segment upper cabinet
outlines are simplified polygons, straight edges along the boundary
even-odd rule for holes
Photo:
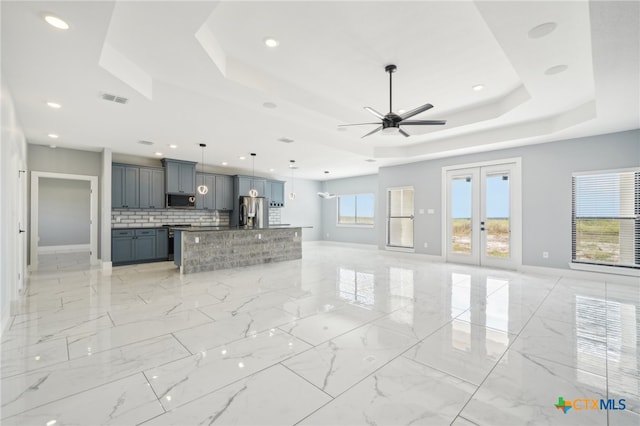
[[[139,200],[139,208],[165,208],[165,174],[164,169],[158,168],[139,167]]]
[[[248,176],[236,175],[237,182],[238,194],[240,196],[244,195],[248,196],[251,189],[256,189],[259,197],[264,197],[266,193],[266,187],[267,181],[263,178]]]
[[[195,194],[196,190],[195,169],[196,163],[192,162],[169,159],[163,159],[162,161],[165,169],[166,193],[175,194]]]
[[[276,207],[274,208],[284,207],[284,182],[280,181],[267,181],[267,195],[266,195],[269,199],[270,207]]]
[[[233,210],[233,179],[231,176],[223,175],[215,175],[215,205],[217,210]]]
[[[139,167],[119,164],[114,164],[112,167],[112,208],[139,208]]]

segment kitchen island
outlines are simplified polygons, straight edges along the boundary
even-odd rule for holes
[[[275,225],[265,228],[219,227],[178,227],[172,228],[175,234],[174,245],[174,262],[180,268],[180,272],[184,274],[240,267],[266,263],[298,259],[302,258],[301,239],[302,227],[280,226]]]

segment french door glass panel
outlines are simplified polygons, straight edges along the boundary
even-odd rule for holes
[[[387,243],[388,246],[407,248],[414,248],[414,192],[413,188],[397,188],[388,190],[388,206]]]
[[[453,178],[451,182],[451,203],[450,242],[452,253],[472,255],[472,182],[473,176],[468,176],[458,176]]]
[[[490,257],[505,258],[511,258],[510,245],[511,247],[510,236],[511,223],[510,214],[510,176],[509,172],[504,172],[495,174],[483,173],[483,177],[485,194],[483,198],[485,223],[484,227],[486,240],[484,247],[485,255]]]

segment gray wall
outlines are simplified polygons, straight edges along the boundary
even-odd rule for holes
[[[405,186],[415,186],[415,209],[435,209],[435,215],[415,215],[415,242],[416,252],[441,256],[441,247],[442,208],[441,203],[442,190],[441,173],[444,166],[496,160],[515,157],[522,157],[523,265],[559,268],[567,268],[571,258],[571,176],[573,172],[634,167],[640,166],[640,130],[623,132],[494,151],[485,153],[439,159],[380,169],[378,195],[385,193],[388,187]],[[385,244],[385,227],[378,227],[377,242],[381,249]],[[378,203],[377,214],[380,219],[385,217],[385,203]],[[542,251],[549,251],[549,259],[542,259]],[[428,248],[422,247],[426,241]]]
[[[285,181],[285,207],[281,208],[281,223],[304,227],[309,226],[312,228],[302,229],[302,237],[303,241],[312,241],[322,239],[321,201],[316,193],[322,190],[320,182],[301,179],[292,180],[296,195],[296,200],[290,200],[288,195],[291,191],[292,186],[292,182],[291,178],[287,179],[283,177],[279,177],[279,179]]]
[[[322,212],[322,236],[324,240],[365,244],[377,244],[379,231],[385,229],[384,198],[387,195],[379,192],[378,175],[359,176],[359,177],[332,180],[323,182],[322,187],[322,192],[327,192],[339,195],[364,194],[372,193],[375,197],[375,210],[374,227],[337,226],[337,198],[329,199],[323,199],[316,197],[321,200]],[[381,206],[383,211],[383,215],[379,214]]]
[[[90,182],[74,180],[47,178],[41,178],[38,195],[38,204],[41,212],[47,213],[38,215],[39,247],[86,244],[88,246],[90,242]]]
[[[101,188],[102,160],[102,153],[61,148],[53,149],[47,146],[28,144],[27,147],[28,163],[27,161],[29,171],[51,172],[56,173],[85,175],[98,177],[98,188]],[[98,194],[98,211],[101,211],[101,194]],[[97,240],[98,250],[98,258],[101,257],[100,249],[101,243]],[[98,230],[101,226],[101,215],[98,215]],[[31,184],[29,175],[29,189]],[[100,233],[98,233],[98,239],[100,240]],[[29,202],[29,212],[31,207]]]

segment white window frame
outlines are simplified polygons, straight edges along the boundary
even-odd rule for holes
[[[336,200],[336,226],[339,227],[366,228],[374,228],[376,220],[376,200],[375,193],[362,192],[362,193],[343,194],[337,195]],[[343,197],[356,196],[355,203],[356,210],[355,213],[355,219],[357,222],[357,197],[363,195],[371,195],[373,198],[373,224],[353,223],[340,223],[340,198]]]
[[[571,254],[571,259],[568,265],[570,269],[583,271],[603,273],[636,277],[640,277],[640,269],[621,265],[608,265],[584,262],[573,262],[573,251]],[[640,172],[640,168],[636,167],[632,167],[630,168],[608,169],[584,171],[576,172],[572,173],[572,186],[573,184],[573,178],[581,176],[589,176],[601,174],[609,174],[631,172],[635,173]],[[572,225],[572,231],[571,242],[573,247],[574,243],[573,238],[573,222]],[[572,206],[574,201],[574,195],[572,192],[571,197]],[[572,207],[572,222],[573,218],[574,212]]]

